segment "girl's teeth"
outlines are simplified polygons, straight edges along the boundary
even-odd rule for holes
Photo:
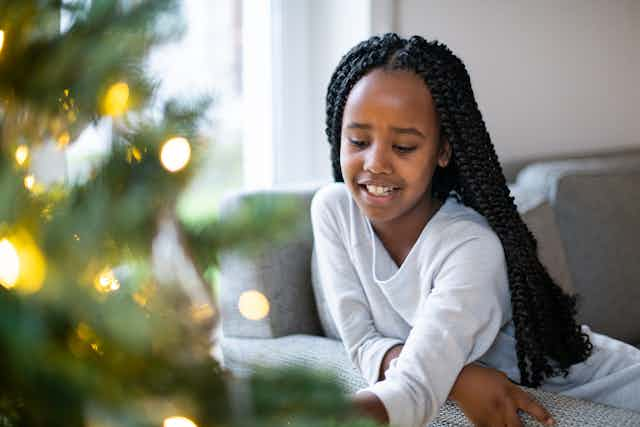
[[[379,196],[385,195],[390,193],[394,190],[393,189],[392,187],[387,187],[371,185],[366,185],[367,191],[371,193],[372,194]]]

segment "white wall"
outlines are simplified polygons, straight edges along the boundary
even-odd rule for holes
[[[527,157],[604,150],[621,147],[640,147],[640,20],[640,0],[599,1],[589,0],[485,1],[481,3],[473,0],[397,0],[394,5],[396,31],[405,36],[416,34],[441,40],[463,59],[470,73],[476,97],[501,160],[513,160]]]

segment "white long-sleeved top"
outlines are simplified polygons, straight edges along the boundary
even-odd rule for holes
[[[311,208],[318,274],[330,311],[351,360],[370,386],[358,392],[371,391],[379,397],[388,412],[390,425],[422,427],[432,420],[446,399],[461,369],[467,364],[477,361],[505,372],[512,380],[519,382],[507,271],[502,245],[485,218],[453,197],[448,198],[428,222],[400,267],[391,258],[366,217],[361,213],[344,184],[327,185],[315,194]],[[640,352],[628,345],[595,333],[584,327],[594,344],[594,355],[584,363],[571,367],[568,378],[554,377],[542,388],[640,411]],[[405,344],[400,356],[392,361],[383,381],[377,381],[381,363],[386,351],[397,344]],[[597,354],[608,363],[606,369],[591,362]],[[608,398],[614,388],[618,398]]]

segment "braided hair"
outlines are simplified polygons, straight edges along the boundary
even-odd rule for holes
[[[516,348],[522,385],[537,388],[546,377],[568,373],[569,366],[587,359],[593,349],[588,336],[582,332],[575,319],[577,297],[566,295],[552,279],[537,257],[537,242],[518,213],[484,122],[474,97],[469,76],[462,61],[443,44],[414,36],[407,40],[391,33],[380,37],[373,37],[352,48],[341,60],[331,78],[326,97],[326,133],[331,149],[331,157],[334,179],[339,182],[343,181],[340,164],[340,150],[342,118],[348,95],[358,80],[373,69],[406,70],[413,72],[423,79],[432,96],[440,125],[442,137],[450,143],[453,155],[445,168],[437,166],[432,183],[432,196],[443,200],[454,190],[463,203],[483,215],[500,239],[505,253],[515,328]]]

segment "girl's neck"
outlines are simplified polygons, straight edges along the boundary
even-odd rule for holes
[[[435,198],[425,198],[424,202],[417,206],[405,215],[392,221],[380,223],[371,223],[378,237],[396,264],[400,266],[416,242],[422,231],[428,222],[443,204],[442,200]]]

